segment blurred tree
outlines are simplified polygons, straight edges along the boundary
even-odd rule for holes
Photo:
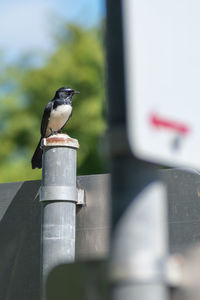
[[[32,155],[40,136],[40,124],[44,108],[48,101],[54,96],[55,90],[62,86],[68,86],[80,91],[80,95],[74,97],[73,106],[73,115],[66,127],[67,133],[71,136],[78,139],[80,144],[80,149],[78,152],[78,174],[87,174],[104,172],[105,170],[100,140],[105,128],[105,122],[102,116],[102,110],[104,103],[104,58],[101,34],[98,29],[85,30],[73,25],[64,28],[57,39],[57,49],[46,61],[44,65],[36,68],[31,67],[24,63],[6,69],[4,76],[0,81],[1,89],[4,93],[0,94],[0,98],[2,105],[0,120],[1,138],[2,144],[0,148],[0,162],[1,168],[0,181],[6,181],[29,180],[41,178],[41,171],[37,170],[32,170],[30,162]]]

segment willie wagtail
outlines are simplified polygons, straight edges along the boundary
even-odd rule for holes
[[[72,114],[72,99],[74,94],[78,94],[79,92],[72,89],[68,87],[60,87],[56,92],[54,97],[45,107],[42,119],[41,126],[41,137],[36,149],[34,153],[31,161],[32,165],[32,169],[37,168],[42,168],[42,153],[41,142],[42,138],[47,137],[54,134],[60,133],[62,129],[70,118]]]

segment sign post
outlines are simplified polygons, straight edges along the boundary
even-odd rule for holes
[[[165,192],[165,187],[160,178],[155,165],[140,160],[131,152],[128,141],[126,127],[128,119],[127,113],[130,108],[125,100],[126,96],[126,91],[124,78],[122,26],[122,14],[121,5],[123,1],[117,1],[107,0],[107,41],[108,77],[109,119],[111,168],[112,178],[111,182],[112,214],[111,245],[110,256],[111,300],[129,300],[133,299],[150,300],[168,300],[168,288],[164,276],[164,269],[165,259],[168,253],[167,228],[167,214]],[[137,116],[137,111],[129,111],[129,118]]]

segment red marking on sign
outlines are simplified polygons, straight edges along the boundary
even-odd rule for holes
[[[188,126],[182,123],[181,123],[174,121],[162,118],[155,114],[154,114],[150,116],[150,121],[153,126],[157,128],[163,127],[164,128],[172,130],[184,135],[187,134],[190,130]]]

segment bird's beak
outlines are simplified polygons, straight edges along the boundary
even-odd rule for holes
[[[80,94],[80,92],[75,90],[74,91],[73,93],[76,94]]]

